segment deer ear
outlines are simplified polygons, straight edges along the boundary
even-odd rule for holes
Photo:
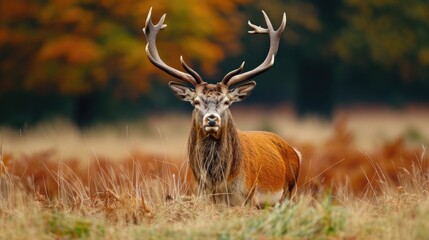
[[[183,101],[187,101],[192,102],[195,94],[195,91],[191,88],[183,84],[175,82],[169,82],[169,86],[172,91],[179,99]]]
[[[239,102],[243,100],[248,96],[249,96],[255,87],[256,86],[256,82],[255,81],[252,81],[239,85],[233,89],[229,91],[230,100],[233,102]]]

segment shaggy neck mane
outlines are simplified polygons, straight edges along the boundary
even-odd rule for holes
[[[229,110],[225,115],[225,119],[220,130],[220,137],[217,139],[204,133],[202,127],[198,123],[197,113],[194,112],[192,118],[192,126],[188,141],[188,153],[190,166],[199,184],[203,184],[207,187],[214,187],[225,181],[229,178],[238,174],[242,151],[237,131]]]

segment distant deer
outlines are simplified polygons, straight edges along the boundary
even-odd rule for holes
[[[157,67],[176,78],[192,85],[193,88],[178,82],[170,81],[169,86],[175,95],[181,100],[190,102],[194,106],[191,131],[188,140],[188,148],[189,164],[198,185],[199,192],[210,196],[215,203],[224,203],[234,206],[250,203],[258,206],[267,204],[274,205],[291,196],[297,181],[301,159],[301,154],[274,133],[258,131],[239,131],[236,127],[229,109],[231,103],[243,101],[252,91],[257,83],[248,80],[266,71],[273,65],[275,56],[278,50],[280,38],[286,24],[286,16],[285,12],[280,27],[275,31],[266,13],[262,11],[267,27],[266,29],[255,25],[248,21],[249,26],[254,29],[248,32],[254,34],[268,34],[270,39],[270,46],[268,54],[263,63],[251,71],[240,73],[243,69],[244,63],[237,69],[230,72],[219,82],[215,84],[210,84],[202,80],[199,74],[188,66],[180,56],[180,61],[187,73],[180,71],[165,64],[160,58],[156,45],[156,38],[159,31],[167,27],[164,23],[166,13],[162,16],[158,24],[154,25],[151,20],[151,8],[143,31],[147,39],[146,52],[150,61]]]

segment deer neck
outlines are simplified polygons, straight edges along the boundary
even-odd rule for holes
[[[208,187],[212,186],[213,187],[237,175],[241,159],[242,152],[240,143],[238,133],[230,112],[229,111],[225,114],[227,118],[223,121],[219,138],[216,138],[206,135],[201,127],[198,123],[198,119],[195,112],[193,113],[192,126],[188,142],[188,153],[190,166],[197,180],[200,184],[204,184]]]

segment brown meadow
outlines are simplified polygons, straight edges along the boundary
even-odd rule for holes
[[[217,238],[224,236],[235,238],[285,237],[298,238],[385,238],[407,236],[405,231],[394,230],[381,224],[372,226],[371,221],[387,221],[393,208],[399,216],[404,214],[420,225],[419,217],[429,210],[427,194],[428,186],[428,157],[424,143],[425,139],[416,133],[405,132],[397,137],[385,141],[381,146],[368,150],[363,150],[358,146],[355,133],[348,127],[354,123],[339,117],[333,126],[330,136],[320,142],[314,142],[292,139],[293,144],[303,153],[303,161],[296,191],[291,201],[270,210],[257,210],[248,206],[227,208],[209,203],[207,196],[195,196],[192,192],[194,181],[184,156],[152,153],[137,147],[126,150],[126,156],[120,157],[93,151],[89,160],[61,152],[54,148],[27,153],[8,151],[3,147],[1,155],[0,174],[1,207],[0,220],[5,227],[10,224],[19,222],[20,216],[27,216],[29,220],[39,217],[45,220],[35,225],[25,221],[20,223],[38,232],[38,238],[68,238],[85,237],[94,238],[117,237],[133,238],[138,228],[151,238],[168,238],[177,234],[194,238],[202,237]],[[379,234],[373,229],[369,232],[358,230],[363,226],[368,228],[387,228]],[[123,225],[127,226],[121,233],[101,231],[97,228],[120,230]],[[415,237],[426,232],[417,228]],[[262,123],[268,127],[276,128],[275,124]],[[258,225],[258,220],[272,225]],[[362,216],[362,221],[353,220],[356,216]],[[7,230],[2,237],[8,236]],[[313,219],[319,213],[323,215]]]

